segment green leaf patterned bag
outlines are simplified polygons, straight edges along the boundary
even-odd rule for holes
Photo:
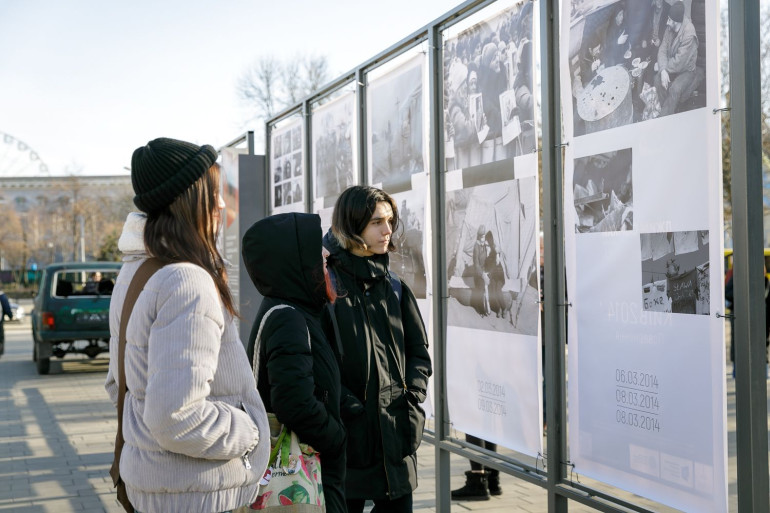
[[[284,513],[320,513],[326,511],[321,478],[321,465],[319,455],[313,448],[299,441],[296,434],[282,426],[277,437],[271,436],[271,451],[269,465],[260,483],[260,491],[256,501],[249,508],[253,510],[274,511]],[[272,426],[278,423],[273,414],[268,414]]]

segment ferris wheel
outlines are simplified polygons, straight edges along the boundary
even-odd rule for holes
[[[0,131],[0,177],[22,177],[49,176],[49,172],[48,167],[35,150],[26,143],[7,133]]]

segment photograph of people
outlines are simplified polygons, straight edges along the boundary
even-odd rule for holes
[[[575,229],[576,233],[626,231],[633,229],[633,193],[632,170],[632,150],[629,148],[575,159],[573,182],[574,205],[577,216]]]
[[[327,333],[333,333],[334,321],[338,328],[341,348],[342,414],[348,433],[346,492],[349,513],[362,513],[366,500],[372,500],[377,511],[411,513],[413,506],[412,492],[417,486],[416,452],[422,438],[425,414],[420,405],[425,399],[432,368],[426,333],[416,300],[409,286],[402,279],[395,282],[389,271],[389,253],[395,249],[391,237],[400,225],[399,211],[394,199],[382,190],[366,186],[354,186],[345,190],[337,200],[332,217],[332,226],[324,237],[324,246],[331,252],[326,263],[336,279],[337,298],[333,311],[327,318]]]
[[[645,310],[686,314],[708,315],[710,310],[709,255],[709,231],[685,231],[679,232],[640,233],[642,282],[642,297]]]
[[[340,375],[335,354],[322,328],[321,315],[326,303],[335,301],[333,289],[325,269],[327,251],[322,248],[322,233],[320,219],[317,214],[289,213],[267,217],[252,225],[244,235],[242,253],[249,276],[264,299],[254,321],[247,349],[250,361],[258,361],[258,389],[267,409],[303,442],[320,453],[323,491],[327,512],[346,512],[344,487],[346,437],[340,414]],[[262,327],[258,350],[258,360],[254,359],[256,338],[263,319],[269,311],[269,316]]]
[[[397,274],[400,279],[407,283],[417,299],[423,299],[427,298],[427,279],[423,251],[424,237],[423,224],[425,216],[425,191],[420,189],[392,195],[395,201],[400,202],[399,217],[399,227],[390,237],[396,249],[389,254],[390,261],[389,268]]]
[[[225,264],[215,242],[225,207],[220,190],[220,171],[215,148],[167,138],[158,138],[135,150],[130,162],[135,204],[141,212],[129,213],[118,244],[125,258],[114,287],[110,308],[110,358],[105,387],[112,403],[118,405],[120,381],[124,376],[126,389],[121,415],[124,444],[118,459],[120,475],[126,487],[128,498],[137,512],[151,513],[176,511],[227,512],[251,503],[257,496],[259,481],[266,470],[270,449],[268,420],[235,322],[236,306],[229,286]],[[135,274],[152,257],[164,265],[148,279],[134,306],[125,333],[125,355],[119,359],[123,305]]]
[[[533,335],[537,335],[538,296],[536,256],[537,258],[535,178],[522,179],[488,184],[447,192],[447,225],[448,290],[449,294],[447,321],[449,325],[486,330]]]
[[[569,65],[571,73],[575,135],[581,135],[704,107],[706,103],[706,59],[705,0],[590,0],[572,4],[571,20]]]
[[[314,145],[313,151],[316,191],[316,197],[335,197],[348,187],[355,183],[353,164],[353,154],[352,139],[354,127],[355,93],[346,94],[319,108],[313,114],[313,129],[312,134]]]
[[[411,175],[424,172],[423,103],[423,72],[425,61],[424,55],[421,54],[387,74],[372,81],[367,91],[367,117],[369,124],[370,169],[371,183],[380,184],[386,189],[396,188],[402,190],[405,184],[411,183]]]
[[[449,132],[454,135],[454,157],[447,159],[447,169],[452,170],[498,161],[536,151],[533,87],[532,2],[522,2],[487,20],[473,26],[454,37],[449,37],[444,46],[444,87],[446,92],[444,107],[448,114]],[[514,129],[513,118],[518,120],[518,129]]]

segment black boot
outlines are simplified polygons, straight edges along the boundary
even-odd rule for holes
[[[462,488],[451,491],[452,500],[465,500],[469,501],[484,500],[489,500],[490,498],[487,482],[487,474],[483,471],[466,471],[466,483]]]
[[[495,496],[502,495],[502,490],[500,486],[499,471],[495,470],[489,470],[487,479],[488,481],[488,487],[490,495]]]

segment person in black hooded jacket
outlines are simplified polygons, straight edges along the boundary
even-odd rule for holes
[[[335,204],[331,228],[324,238],[324,246],[329,250],[328,265],[336,280],[337,301],[325,317],[325,326],[331,340],[335,320],[339,336],[342,388],[342,413],[348,435],[346,493],[350,513],[361,513],[367,499],[373,499],[377,513],[412,512],[412,492],[417,486],[416,451],[421,441],[425,415],[419,404],[425,400],[429,377],[432,371],[425,328],[414,296],[407,285],[388,272],[388,252],[395,249],[390,235],[398,228],[398,211],[395,201],[382,190],[365,186],[352,186],[342,193]]]
[[[329,253],[321,248],[322,233],[319,215],[292,213],[275,215],[256,222],[243,236],[242,254],[248,273],[258,290],[264,297],[252,328],[247,349],[248,357],[253,361],[257,332],[264,316],[273,306],[284,306],[271,312],[262,329],[259,347],[258,389],[267,411],[275,413],[279,421],[296,434],[301,442],[308,444],[320,453],[323,489],[328,513],[346,513],[344,482],[346,437],[340,414],[340,374],[335,355],[323,331],[320,316],[326,302],[334,300],[333,290],[325,272],[325,255]]]

